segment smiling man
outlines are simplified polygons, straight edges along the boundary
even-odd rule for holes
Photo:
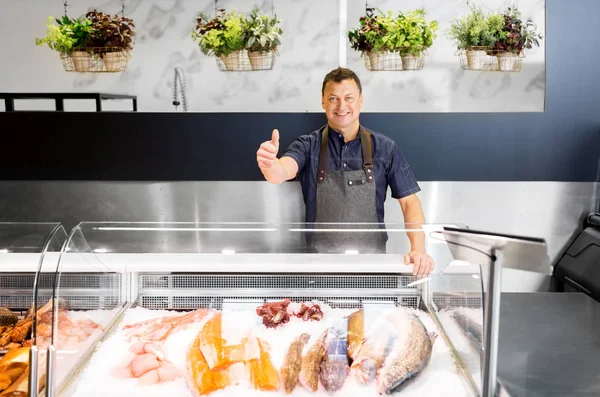
[[[286,149],[281,158],[277,158],[279,147],[279,130],[273,130],[271,140],[262,143],[257,153],[258,165],[267,181],[277,184],[296,178],[301,184],[306,210],[306,223],[320,225],[327,223],[359,223],[375,225],[377,232],[309,233],[307,238],[309,245],[319,252],[327,251],[327,247],[353,248],[363,252],[385,253],[388,237],[384,225],[384,205],[389,185],[392,197],[398,200],[404,216],[404,223],[419,225],[425,222],[423,211],[417,193],[421,190],[411,169],[398,146],[391,139],[360,124],[359,117],[363,101],[362,86],[356,74],[347,68],[338,68],[325,75],[322,87],[322,105],[327,118],[327,124],[314,132],[301,136]],[[424,232],[407,232],[411,246],[410,252],[405,256],[405,264],[414,263],[414,275],[427,275],[434,269],[434,260],[426,253]]]

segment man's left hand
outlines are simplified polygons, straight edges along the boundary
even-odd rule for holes
[[[435,264],[432,257],[430,257],[426,252],[411,251],[409,254],[405,255],[405,264],[413,263],[413,275],[418,276],[424,276],[429,274],[434,270]]]

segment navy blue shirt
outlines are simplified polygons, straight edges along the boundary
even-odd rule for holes
[[[398,145],[389,137],[365,127],[372,135],[372,152],[376,182],[376,207],[378,222],[384,223],[384,204],[387,194],[387,187],[391,187],[391,196],[397,199],[405,197],[421,190],[411,169]],[[282,156],[287,156],[292,158],[297,162],[299,171],[296,180],[300,181],[306,209],[305,219],[308,224],[316,220],[316,205],[317,175],[322,132],[325,126],[318,130],[300,137],[289,146]],[[330,127],[328,147],[327,170],[362,170],[363,162],[360,135],[351,141],[345,143],[342,135]]]

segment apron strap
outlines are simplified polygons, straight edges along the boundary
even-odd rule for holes
[[[366,174],[367,180],[370,183],[374,181],[372,153],[371,134],[360,125],[361,142],[363,161],[363,168]]]
[[[363,168],[365,171],[368,183],[374,182],[373,171],[371,135],[367,130],[360,126],[359,132],[360,136],[363,161]],[[323,183],[326,175],[327,163],[328,132],[328,124],[324,129],[322,133],[319,158],[319,163],[317,179],[317,183]]]
[[[325,177],[327,166],[327,157],[328,135],[328,124],[324,129],[322,133],[321,145],[320,149],[319,160],[319,165],[317,179],[317,183],[323,183]]]

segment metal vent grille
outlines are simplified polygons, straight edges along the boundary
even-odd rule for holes
[[[418,288],[405,286],[417,279],[413,276],[340,276],[318,275],[311,276],[301,275],[212,275],[141,275],[140,285],[142,289],[204,289],[245,288],[252,289],[256,288],[279,289],[371,289]]]
[[[61,274],[60,281],[61,288],[108,288],[112,287],[119,282],[119,275],[115,274]],[[2,274],[0,277],[0,289],[33,289],[35,278],[35,274]],[[38,287],[42,289],[49,289],[53,288],[55,281],[55,273],[45,273],[40,275]]]
[[[71,296],[67,295],[63,296],[61,296],[68,304],[68,308],[71,310],[106,310],[116,308],[119,304],[119,298],[112,296],[101,297],[103,296]]]
[[[461,307],[478,308],[482,307],[482,296],[461,296],[438,294],[434,294],[433,301],[438,308],[439,309],[449,309]]]
[[[481,279],[470,274],[466,275],[462,274],[460,275],[444,275],[440,277],[434,277],[431,281],[431,286],[434,291],[457,292],[482,292],[482,288]]]
[[[177,296],[173,297],[165,296],[141,296],[140,303],[142,307],[149,309],[161,309],[192,310],[200,308],[208,308],[222,310],[224,305],[229,303],[235,305],[236,309],[240,309],[254,310],[256,306],[268,301],[284,300],[287,297],[270,297],[268,300],[262,297],[203,297]],[[393,304],[397,306],[405,306],[415,308],[419,308],[420,297],[416,296],[405,297],[348,297],[344,298],[334,297],[320,297],[316,299],[314,297],[306,296],[300,297],[287,298],[293,301],[299,302],[306,301],[317,301],[322,302],[332,307],[341,309],[361,307],[363,303],[375,304],[379,303],[384,304]]]
[[[61,295],[60,298],[66,301],[70,310],[102,310],[115,308],[118,304],[118,297],[77,296]],[[32,307],[33,303],[33,296],[19,295],[14,295],[10,296],[0,296],[0,307],[5,307],[17,311],[25,311]],[[51,299],[51,295],[40,295],[38,298],[38,305],[44,305]]]
[[[8,295],[0,296],[0,307],[8,308],[14,311],[26,311],[33,306],[33,293],[28,295]],[[39,296],[39,302],[47,303],[50,299],[50,296]]]

